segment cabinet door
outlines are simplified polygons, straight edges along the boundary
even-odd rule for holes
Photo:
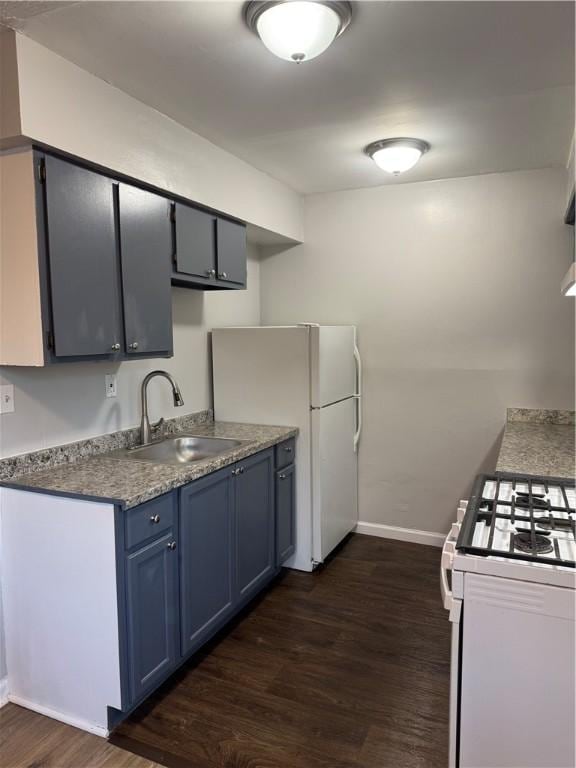
[[[124,321],[126,352],[130,354],[162,353],[172,354],[172,320],[171,265],[172,237],[168,201],[159,195],[124,184],[119,184],[119,215]]]
[[[147,546],[126,556],[126,575],[128,631],[128,663],[130,682],[131,701],[135,702],[160,683],[177,663],[178,624],[177,595],[178,558],[173,535],[171,531]]]
[[[231,468],[227,468],[182,488],[180,499],[180,539],[181,547],[180,570],[181,636],[182,655],[187,655],[200,646],[232,613],[234,596],[233,581],[233,560],[234,556],[233,537],[233,481]]]
[[[246,285],[246,229],[244,225],[222,219],[217,219],[217,277],[219,281],[235,283],[244,286]]]
[[[237,578],[237,592],[239,600],[243,600],[256,593],[275,571],[275,538],[273,480],[273,451],[267,450],[238,463],[239,473],[235,478]]]
[[[213,215],[176,202],[175,207],[175,260],[177,273],[203,278],[206,282],[214,279],[216,272],[215,220]]]
[[[280,566],[295,552],[295,466],[291,465],[276,472],[275,480],[276,498],[276,565]]]
[[[93,357],[110,355],[119,349],[120,339],[117,249],[114,218],[113,183],[109,178],[53,157],[45,156],[45,184],[46,218],[49,270],[55,357]]]

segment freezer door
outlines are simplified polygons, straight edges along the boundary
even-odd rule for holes
[[[313,557],[316,562],[322,562],[341,540],[356,527],[358,519],[357,490],[357,454],[354,449],[355,415],[355,398],[348,398],[333,405],[311,411],[312,427],[312,474],[313,532]]]
[[[354,326],[310,326],[311,397],[311,407],[322,407],[351,396],[356,393],[355,332]]]

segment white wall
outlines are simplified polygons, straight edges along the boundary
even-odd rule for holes
[[[261,265],[262,324],[278,324],[304,321],[357,324],[365,371],[364,428],[360,454],[360,520],[438,532],[445,531],[454,517],[456,501],[464,496],[477,472],[493,469],[507,406],[574,408],[574,303],[560,295],[560,283],[571,257],[569,228],[563,224],[565,177],[561,169],[490,175],[319,195],[305,198],[305,244],[266,258]]]
[[[98,363],[70,363],[35,369],[0,367],[0,383],[13,383],[15,388],[15,413],[0,415],[0,458],[82,439],[137,425],[140,419],[139,386],[146,373],[157,368],[171,371],[180,386],[185,402],[184,408],[174,408],[169,385],[162,379],[151,382],[149,389],[150,418],[155,420],[161,416],[170,417],[211,408],[211,388],[208,341],[208,331],[215,326],[259,324],[260,313],[259,290],[259,267],[256,248],[249,246],[247,291],[205,292],[181,288],[173,288],[174,338],[174,357],[170,359],[131,361],[118,364]],[[110,399],[105,398],[105,374],[114,372],[118,375],[118,397]]]
[[[290,188],[151,108],[20,34],[16,34],[16,49],[21,133],[25,136],[142,180],[239,218],[266,230],[297,241],[302,240],[302,209],[300,196]],[[2,74],[2,90],[12,92],[15,67],[10,66]],[[4,144],[13,143],[5,132],[9,126],[2,126]]]

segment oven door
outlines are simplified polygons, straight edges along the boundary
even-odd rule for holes
[[[449,733],[449,768],[457,768],[459,761],[459,715],[460,681],[461,637],[461,625],[463,586],[463,573],[452,571],[456,542],[460,529],[460,525],[466,511],[467,501],[460,501],[457,513],[457,522],[453,524],[442,549],[440,572],[440,582],[443,604],[448,613],[451,624],[451,655],[450,688]]]

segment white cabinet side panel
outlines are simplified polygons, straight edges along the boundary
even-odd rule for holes
[[[107,728],[106,706],[121,707],[114,524],[114,509],[112,505],[2,488],[2,570],[9,693],[10,697],[47,711],[51,711],[86,727]]]
[[[281,327],[262,327],[213,329],[212,336],[213,382],[215,418],[220,421],[292,426],[299,428],[296,446],[296,551],[284,566],[308,571],[312,570],[312,516],[311,483],[310,406],[309,338],[308,328],[293,326]]]
[[[568,589],[466,573],[464,594],[460,736],[460,768],[572,768],[576,762],[574,730],[576,716],[574,591]]]

